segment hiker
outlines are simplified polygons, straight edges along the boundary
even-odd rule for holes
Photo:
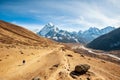
[[[23,64],[25,64],[25,60],[23,60]]]

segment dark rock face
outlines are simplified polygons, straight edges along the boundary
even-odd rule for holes
[[[75,66],[75,72],[82,74],[86,73],[90,68],[91,67],[87,64],[82,64]]]

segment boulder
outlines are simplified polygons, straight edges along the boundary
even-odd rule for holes
[[[87,64],[79,64],[81,65],[76,65],[75,68],[75,72],[82,74],[86,73],[90,68],[91,67]]]

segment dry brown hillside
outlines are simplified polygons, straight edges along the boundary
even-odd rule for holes
[[[26,29],[21,27],[7,22],[1,21],[0,22],[0,41],[1,43],[10,44],[14,44],[18,45],[16,44],[30,45],[32,46],[33,44],[33,46],[43,44],[49,45],[53,42],[50,40],[46,39],[42,37],[37,36],[37,35],[30,31]]]
[[[69,50],[62,45],[55,42],[42,37],[40,37],[28,30],[13,24],[8,23],[3,21],[0,21],[0,80],[120,80],[120,65],[107,61],[100,59],[87,56],[84,55],[79,53],[79,54]],[[86,64],[90,65],[90,68],[88,72],[84,74],[78,75],[71,75],[74,70],[75,66],[79,64]]]

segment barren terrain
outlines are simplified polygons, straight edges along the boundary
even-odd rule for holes
[[[120,65],[107,61],[93,57],[91,57],[78,53],[76,53],[68,49],[63,45],[47,39],[40,37],[39,37],[30,31],[27,30],[15,25],[4,22],[0,22],[0,80],[31,80],[34,78],[39,77],[40,79],[41,80],[120,80]],[[89,71],[85,74],[77,76],[78,75],[74,76],[71,75],[72,71],[74,71],[75,66],[79,64],[86,64],[90,65],[90,67]],[[25,63],[23,63],[23,60],[25,60]]]

